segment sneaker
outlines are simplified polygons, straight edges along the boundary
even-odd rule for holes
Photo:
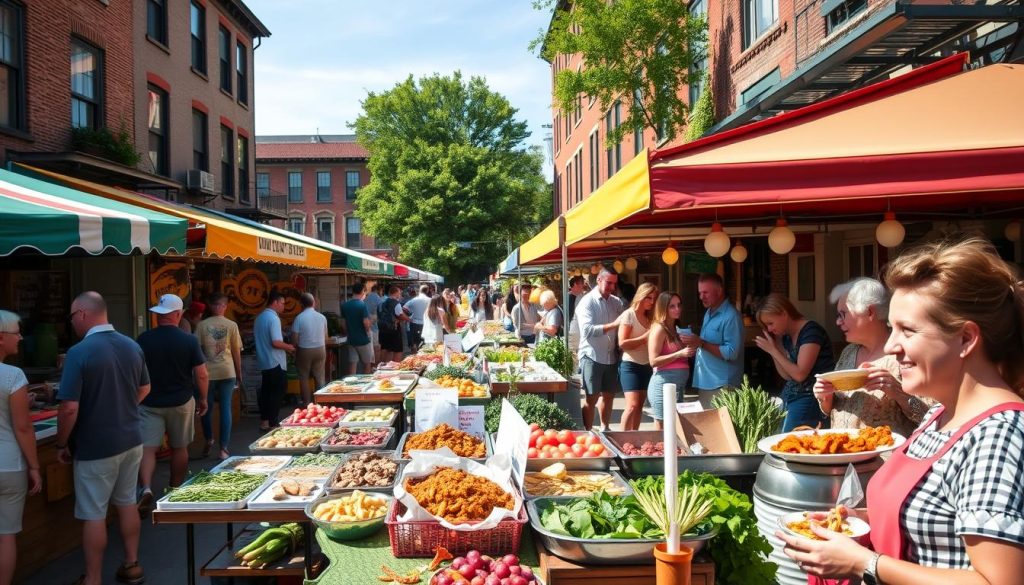
[[[154,495],[150,489],[147,488],[142,491],[138,501],[138,507],[140,515],[144,517],[152,511],[153,507]]]
[[[118,582],[125,583],[129,585],[139,585],[145,582],[145,576],[142,569],[137,562],[128,564],[129,563],[121,564],[116,573],[116,579]],[[148,493],[152,496],[151,492]]]

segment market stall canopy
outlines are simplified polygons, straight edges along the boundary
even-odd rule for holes
[[[106,199],[152,210],[188,220],[196,226],[205,228],[205,243],[202,250],[203,256],[283,264],[315,269],[326,269],[330,267],[331,252],[320,246],[299,241],[290,235],[283,235],[269,230],[259,224],[255,227],[203,210],[157,199],[152,197],[19,164],[14,167],[20,173],[29,174],[70,186]]]
[[[111,251],[125,256],[136,252],[145,254],[155,250],[159,253],[184,253],[187,222],[183,219],[39,180],[6,170],[0,170],[0,256],[6,256],[20,250],[33,250],[46,255],[57,256],[76,250],[95,255]]]

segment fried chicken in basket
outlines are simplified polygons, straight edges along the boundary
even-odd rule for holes
[[[442,467],[429,476],[406,479],[404,489],[417,500],[420,505],[434,515],[442,518],[454,524],[477,522],[486,519],[495,507],[499,507],[511,510],[514,506],[513,497],[494,482],[486,478],[470,474],[465,471]]]

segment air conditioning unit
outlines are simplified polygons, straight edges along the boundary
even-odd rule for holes
[[[202,192],[211,193],[215,193],[215,179],[213,174],[199,169],[192,169],[187,171],[186,180],[186,187],[190,190],[197,190]]]

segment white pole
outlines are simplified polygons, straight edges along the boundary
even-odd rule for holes
[[[666,535],[666,552],[670,554],[679,554],[679,527],[676,521],[676,506],[678,490],[678,470],[676,426],[677,409],[676,402],[676,384],[664,384],[663,389],[663,434],[665,465],[665,491],[666,505],[669,521],[668,533]]]

